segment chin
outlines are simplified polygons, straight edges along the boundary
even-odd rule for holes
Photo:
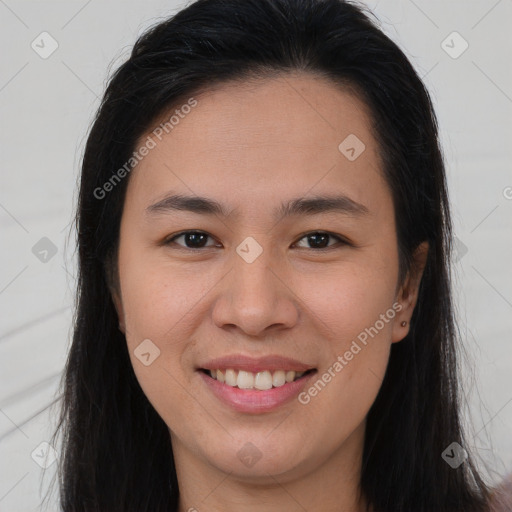
[[[271,477],[280,476],[296,477],[303,472],[307,457],[303,452],[304,442],[300,439],[293,443],[288,436],[288,442],[283,443],[283,440],[278,438],[271,440],[269,435],[270,429],[263,434],[244,437],[236,440],[231,439],[228,445],[218,446],[216,450],[207,449],[205,455],[209,463],[225,473],[231,473],[231,476],[248,481],[255,481],[263,483],[276,481]]]

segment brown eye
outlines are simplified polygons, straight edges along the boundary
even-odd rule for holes
[[[205,245],[206,240],[211,237],[206,233],[198,231],[186,231],[174,236],[166,241],[164,245],[170,245],[180,238],[183,238],[184,244],[180,243],[176,244],[187,249],[200,249],[204,247],[212,247]]]
[[[323,249],[330,248],[333,244],[329,245],[329,240],[333,239],[346,246],[347,242],[339,236],[324,232],[314,232],[308,233],[298,241],[306,239],[311,246],[303,248],[310,249]]]
[[[207,233],[199,231],[185,231],[173,236],[165,241],[163,245],[170,245],[175,244],[185,249],[200,249],[210,247],[216,247],[215,243],[209,245],[205,245],[208,238],[213,238]],[[302,237],[299,241],[304,240],[309,244],[309,247],[300,247],[307,249],[328,249],[336,245],[336,243],[329,243],[333,241],[338,243],[338,245],[350,245],[348,241],[337,235],[325,232],[311,232]],[[175,242],[180,239],[184,240],[179,243]]]

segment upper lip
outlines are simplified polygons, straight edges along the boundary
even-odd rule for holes
[[[315,368],[314,366],[300,362],[294,359],[277,355],[270,355],[256,358],[247,356],[240,354],[235,354],[212,359],[200,366],[201,369],[214,370],[237,369],[255,373],[266,370],[305,371]]]

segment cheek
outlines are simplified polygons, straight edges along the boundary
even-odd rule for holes
[[[126,259],[124,267],[120,271],[123,301],[127,328],[133,335],[142,336],[162,341],[173,338],[173,334],[178,331],[182,332],[190,322],[191,318],[196,315],[208,293],[218,280],[211,272],[199,270],[193,272],[185,272],[177,266],[141,258]]]
[[[146,395],[158,412],[163,413],[160,409],[165,405],[169,408],[178,407],[182,400],[188,400],[189,396],[184,392],[190,381],[191,354],[198,353],[195,336],[199,323],[203,322],[211,306],[208,301],[209,295],[221,277],[207,269],[193,271],[148,257],[138,256],[134,252],[122,258],[120,252],[120,275],[125,319],[127,344],[133,368],[138,380]],[[145,343],[157,354],[153,362],[146,367],[139,358],[141,343]]]
[[[390,352],[393,321],[401,305],[395,302],[395,272],[392,266],[385,269],[381,266],[375,265],[369,267],[350,268],[339,272],[330,279],[316,279],[317,286],[306,283],[302,290],[309,308],[314,314],[315,327],[328,347],[329,355],[325,358],[316,378],[302,396],[300,401],[316,416],[326,417],[326,424],[337,425],[341,432],[349,431],[365,417],[379,390],[387,367]]]
[[[131,362],[137,379],[145,395],[161,417],[166,419],[173,418],[169,411],[180,410],[180,422],[186,422],[189,411],[184,405],[190,398],[186,390],[189,376],[183,369],[182,362],[184,353],[194,347],[192,320],[201,307],[201,300],[211,286],[208,278],[191,280],[178,275],[176,270],[157,265],[153,262],[132,257],[124,259],[120,274],[126,329],[126,339]]]
[[[331,340],[331,346],[337,350],[342,350],[346,345],[347,341],[356,338],[360,333],[373,326],[378,321],[377,328],[382,337],[386,338],[391,336],[391,321],[395,315],[393,305],[395,298],[395,292],[397,273],[394,266],[381,264],[375,261],[365,263],[361,261],[340,266],[327,274],[317,273],[297,280],[295,291],[303,300],[303,304],[314,313],[313,319],[317,317],[319,327],[323,332],[325,338]],[[384,321],[379,319],[388,312]]]

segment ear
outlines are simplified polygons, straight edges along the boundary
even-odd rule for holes
[[[395,343],[401,341],[409,333],[410,323],[417,301],[419,289],[427,259],[429,247],[427,242],[422,242],[416,249],[413,254],[413,259],[410,268],[404,281],[398,292],[396,301],[403,307],[399,311],[394,320],[392,335],[392,342]]]
[[[114,304],[118,318],[120,331],[126,334],[125,317],[123,305],[120,290],[120,283],[118,271],[117,256],[117,250],[112,250],[107,255],[104,264],[104,268],[106,283]]]
[[[114,305],[117,312],[119,323],[119,327],[120,331],[126,334],[125,319],[124,310],[121,298],[117,290],[111,290],[111,294]]]

